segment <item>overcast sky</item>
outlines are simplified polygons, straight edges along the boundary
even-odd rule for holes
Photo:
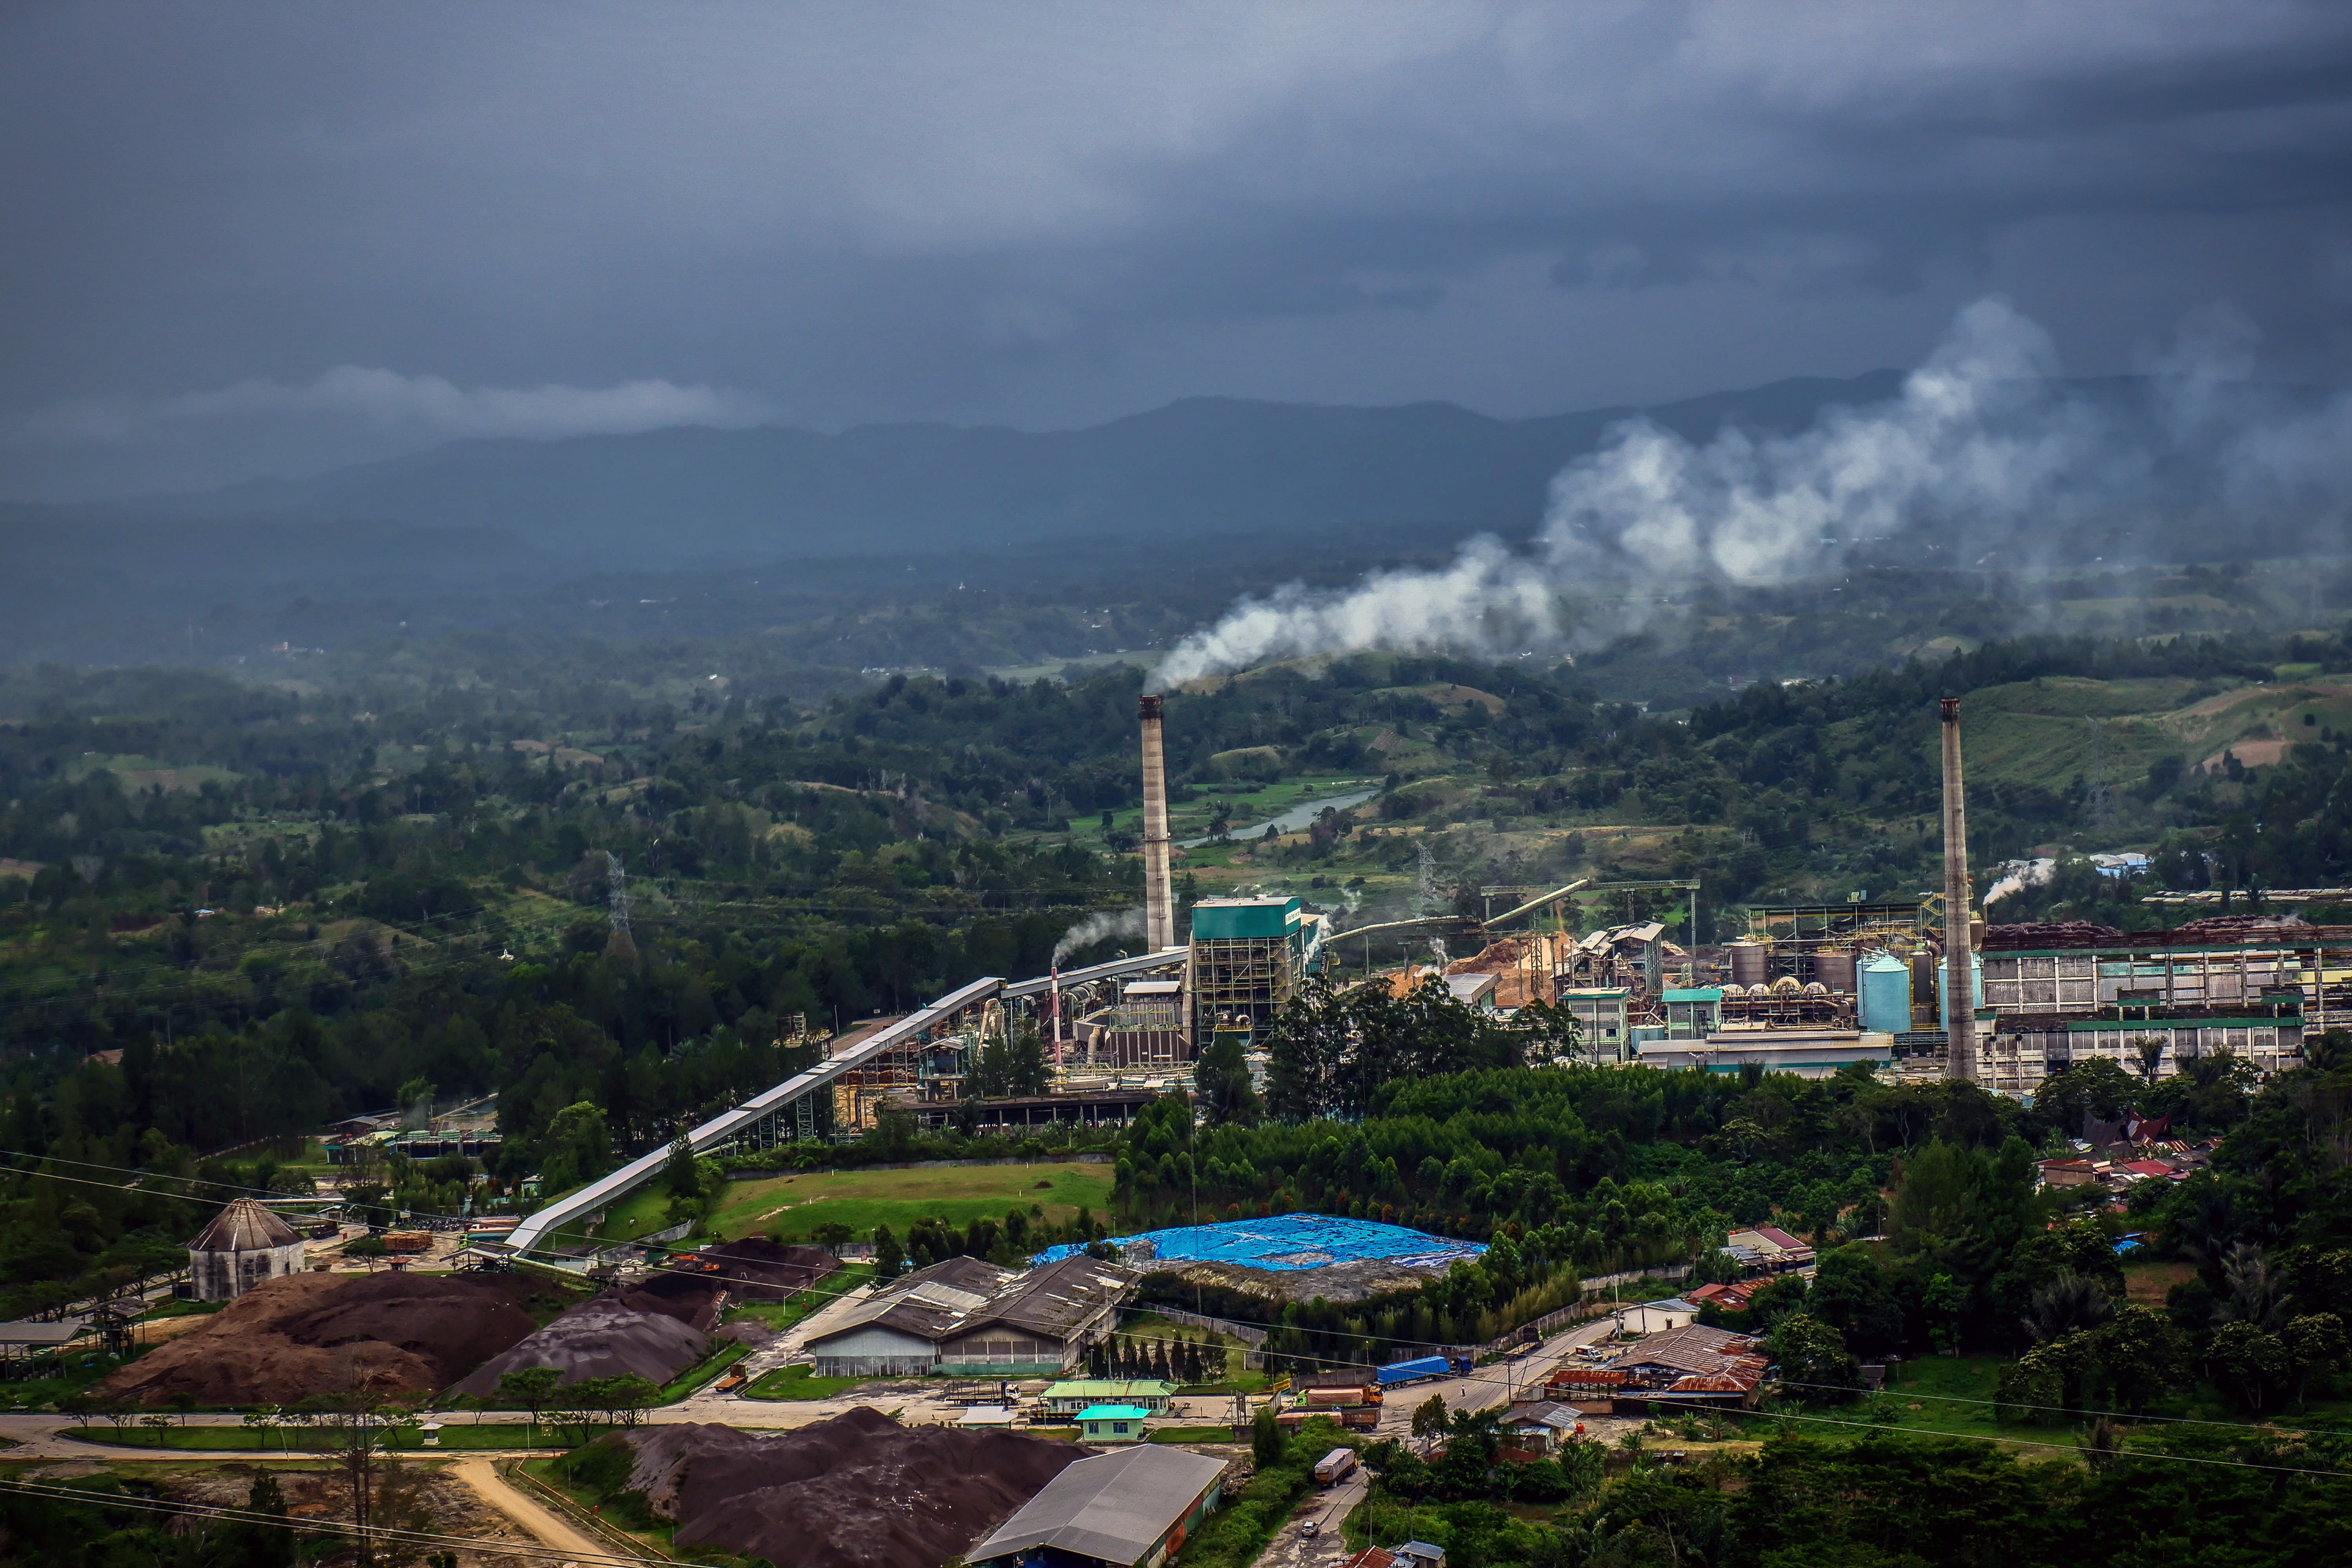
[[[2352,336],[2352,5],[2253,0],[1461,5],[782,4],[55,3],[16,0],[0,18],[0,496],[91,496],[316,468],[482,433],[550,436],[673,424],[939,419],[1043,428],[1095,423],[1197,393],[1361,404],[1438,398],[1514,416],[1916,363],[1967,300],[1999,291],[2049,329],[2070,372],[2127,372],[2164,352],[2184,313],[2226,303],[2260,328],[2263,374],[2342,382]]]

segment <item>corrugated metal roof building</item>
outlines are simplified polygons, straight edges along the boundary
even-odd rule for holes
[[[1046,1487],[965,1555],[973,1567],[1038,1568],[1155,1568],[1174,1553],[1218,1502],[1225,1464],[1175,1447],[1139,1445],[1122,1451],[1082,1459],[1064,1468]]]
[[[808,1342],[818,1376],[927,1375],[1052,1376],[1077,1364],[1089,1343],[1107,1335],[1139,1276],[1133,1271],[1079,1254],[1023,1273],[969,1258],[950,1258],[894,1281],[836,1320],[836,1326]]]

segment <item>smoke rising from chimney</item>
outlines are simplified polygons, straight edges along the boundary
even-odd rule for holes
[[[1142,908],[1125,910],[1099,912],[1089,916],[1069,929],[1058,941],[1052,955],[1051,964],[1056,968],[1068,954],[1091,944],[1116,936],[1143,936],[1146,929],[1146,914]]]
[[[1996,549],[2008,567],[2036,568],[2079,527],[2158,508],[2174,515],[2203,509],[2220,518],[2340,521],[2352,491],[2352,398],[2284,413],[2248,389],[2250,328],[2226,310],[2202,312],[2184,325],[2179,348],[2153,367],[2159,407],[2137,411],[2065,392],[2049,334],[1998,298],[1964,308],[1943,342],[1887,404],[1831,409],[1803,433],[1759,437],[1727,428],[1702,446],[1637,416],[1611,428],[1600,449],[1554,476],[1544,521],[1524,549],[1480,534],[1439,569],[1374,572],[1349,589],[1318,593],[1295,584],[1239,604],[1220,621],[1180,642],[1156,673],[1168,685],[1276,659],[1358,650],[1454,651],[1497,658],[1601,646],[1653,618],[1661,595],[1707,582],[1759,586],[1834,570],[1857,545],[1904,536],[1924,564],[1969,565]]]

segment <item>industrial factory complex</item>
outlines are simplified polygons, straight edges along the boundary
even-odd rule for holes
[[[1945,886],[1910,900],[1750,910],[1745,934],[1719,947],[1674,945],[1658,921],[1572,931],[1570,912],[1585,899],[1642,890],[1686,898],[1697,931],[1700,882],[1569,883],[1487,918],[1432,916],[1341,931],[1289,896],[1200,899],[1180,918],[1172,898],[1160,699],[1141,703],[1147,942],[1141,954],[1022,982],[983,977],[903,1017],[871,1022],[830,1044],[825,1060],[690,1131],[693,1149],[705,1153],[862,1132],[893,1108],[936,1125],[967,1107],[967,1084],[984,1046],[1034,1029],[1051,1062],[1050,1092],[978,1104],[981,1126],[1125,1122],[1160,1094],[1190,1088],[1194,1056],[1219,1037],[1235,1037],[1262,1074],[1266,1026],[1311,975],[1328,967],[1342,984],[1444,984],[1459,1002],[1507,1015],[1538,1000],[1575,1018],[1579,1038],[1559,1064],[1736,1071],[1753,1067],[1820,1078],[1859,1065],[1876,1073],[1957,1078],[2018,1096],[2074,1062],[2104,1057],[2146,1071],[2226,1050],[2266,1075],[2300,1060],[2305,1035],[2352,1012],[2352,931],[2250,915],[2198,920],[2169,932],[2125,933],[2081,924],[1987,927],[1969,893],[1958,701],[1944,704]],[[658,1150],[550,1205],[515,1227],[510,1246],[525,1252],[568,1235],[654,1175],[668,1155]],[[1470,956],[1377,974],[1347,967],[1349,940],[1407,928],[1478,950]]]

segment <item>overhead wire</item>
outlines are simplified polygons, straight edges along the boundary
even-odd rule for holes
[[[345,1536],[351,1539],[444,1548],[463,1546],[488,1553],[629,1568],[638,1568],[654,1559],[552,1547],[534,1541],[519,1543],[441,1532],[412,1531],[332,1520],[299,1520],[257,1510],[216,1505],[101,1494],[89,1489],[41,1483],[18,1477],[0,1478],[0,1487],[21,1493],[75,1501],[100,1509],[125,1509],[179,1516],[194,1516],[233,1523]]]
[[[1931,1438],[1940,1437],[2080,1455],[2084,1451],[2080,1443],[2049,1443],[1994,1435],[1961,1433],[1918,1433],[1871,1424],[1776,1411],[1760,1413],[1738,1413],[1766,1421],[1791,1421],[1836,1426],[1889,1436]],[[2352,1480],[2352,1469],[2322,1469],[2264,1464],[2259,1462],[2117,1448],[2116,1458],[2136,1462],[2169,1462],[2259,1470],[2340,1480]]]
[[[2265,1422],[2244,1422],[2200,1417],[2070,1408],[1999,1400],[1981,1400],[1960,1396],[1931,1394],[1906,1390],[1906,1396],[1914,1400],[2000,1407],[2085,1417],[2104,1417],[2137,1423],[2156,1422],[2237,1428],[2305,1436],[2325,1436],[2340,1435],[2317,1430],[2283,1427]],[[1854,1392],[1847,1387],[1790,1381],[1784,1378],[1777,1380],[1781,1387],[1811,1389],[1845,1394]]]

